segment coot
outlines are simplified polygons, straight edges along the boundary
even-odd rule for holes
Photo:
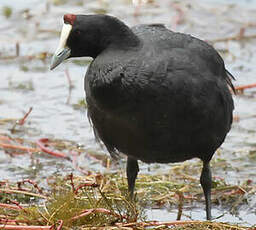
[[[232,76],[225,68],[223,60],[214,48],[205,42],[187,34],[173,32],[160,24],[140,25],[130,28],[115,17],[104,15],[80,15],[66,14],[64,18],[64,24],[61,34],[59,46],[52,58],[51,69],[53,69],[66,58],[88,56],[93,58],[85,77],[85,84],[86,99],[88,106],[88,116],[92,123],[96,138],[100,139],[105,145],[111,156],[116,157],[119,151],[127,155],[127,167],[128,189],[131,195],[134,191],[135,181],[139,170],[138,160],[150,163],[156,162],[161,163],[180,162],[194,158],[200,158],[203,162],[203,166],[200,181],[205,195],[207,220],[211,220],[211,171],[209,163],[215,151],[223,142],[231,127],[232,122],[233,102],[229,87],[234,90],[231,80]]]

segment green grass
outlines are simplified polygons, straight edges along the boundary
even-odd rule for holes
[[[4,6],[2,9],[2,13],[6,18],[10,18],[12,14],[12,8],[8,6]]]
[[[48,189],[39,194],[38,189],[31,184],[22,186],[22,190],[19,189],[15,183],[6,183],[0,187],[3,191],[6,185],[12,192],[0,192],[1,203],[9,203],[14,200],[24,207],[24,209],[18,210],[0,209],[0,215],[4,215],[6,219],[10,219],[14,220],[18,223],[24,223],[28,226],[35,225],[57,225],[62,220],[64,229],[76,228],[77,229],[85,229],[105,227],[105,229],[112,229],[117,226],[125,228],[125,226],[131,225],[133,229],[145,229],[150,226],[154,229],[166,229],[169,224],[174,229],[248,229],[245,227],[236,226],[217,222],[197,221],[192,221],[178,226],[175,222],[163,223],[158,223],[147,221],[144,212],[145,208],[158,205],[160,207],[164,204],[170,203],[177,209],[179,203],[178,194],[184,196],[184,203],[190,203],[190,197],[199,202],[202,202],[202,192],[198,183],[191,178],[189,184],[187,176],[178,179],[170,180],[171,174],[155,176],[149,175],[140,175],[136,184],[136,190],[137,192],[135,201],[130,200],[126,190],[127,186],[123,173],[115,173],[113,174],[93,174],[86,176],[76,176],[70,175],[63,178],[58,177],[48,183]],[[235,186],[226,185],[223,181],[218,181],[219,185],[213,190],[213,202],[217,197],[231,207],[236,203],[238,198],[243,194],[229,192],[239,189],[249,192],[252,188],[246,185],[242,188]],[[178,167],[173,170],[179,175],[179,171],[189,166],[187,165]],[[21,193],[15,193],[15,190],[19,190]],[[35,193],[34,199],[31,199]],[[38,197],[40,194],[43,198]],[[182,182],[185,178],[186,182]]]

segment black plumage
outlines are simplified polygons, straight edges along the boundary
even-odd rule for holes
[[[89,56],[94,58],[87,71],[85,78],[86,99],[88,106],[88,115],[92,123],[96,137],[103,142],[112,156],[116,157],[118,152],[128,155],[127,166],[128,188],[133,195],[135,181],[139,170],[137,159],[149,163],[157,162],[161,163],[180,162],[194,158],[199,158],[204,162],[200,181],[204,191],[206,202],[207,219],[211,219],[211,203],[210,199],[211,183],[211,172],[209,163],[215,151],[223,142],[231,127],[232,122],[233,100],[228,86],[234,89],[230,77],[232,76],[225,68],[223,60],[213,47],[205,42],[186,34],[172,32],[160,24],[141,25],[130,28],[116,18],[104,15],[77,15],[72,23],[68,20],[64,21],[73,25],[66,44],[71,50],[71,57]]]

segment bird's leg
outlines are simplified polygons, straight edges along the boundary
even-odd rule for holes
[[[129,195],[132,199],[133,198],[134,192],[135,182],[137,175],[139,171],[138,161],[129,157],[128,157],[127,161],[127,165],[126,169],[128,184],[128,189]]]
[[[203,167],[200,179],[200,182],[204,192],[206,207],[206,214],[207,220],[211,220],[211,194],[212,178],[210,166],[209,161],[203,161]]]

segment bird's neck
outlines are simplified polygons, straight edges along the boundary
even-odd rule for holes
[[[139,38],[133,32],[130,28],[121,22],[118,21],[118,22],[111,26],[111,30],[107,27],[102,27],[99,34],[100,35],[100,39],[98,45],[98,51],[96,56],[101,55],[101,53],[111,50],[112,52],[115,51],[127,51],[135,48],[140,46],[141,42]]]

